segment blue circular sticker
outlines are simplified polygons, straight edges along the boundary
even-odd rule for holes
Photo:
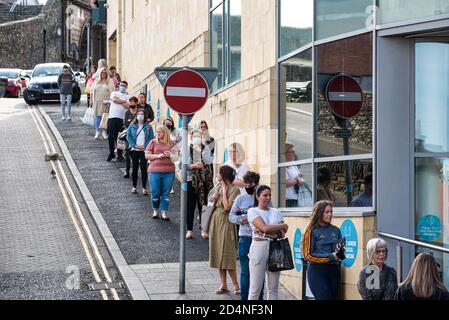
[[[417,233],[419,237],[419,240],[430,241],[435,241],[441,238],[441,221],[439,217],[435,215],[430,214],[424,216],[419,219],[417,226]]]
[[[345,254],[346,258],[343,262],[343,267],[349,268],[353,266],[357,257],[358,247],[358,240],[356,228],[351,220],[345,220],[340,228],[342,236],[346,239]]]
[[[293,257],[297,272],[300,272],[302,267],[302,259],[303,255],[301,251],[301,242],[302,236],[301,229],[297,228],[294,236],[293,249]]]

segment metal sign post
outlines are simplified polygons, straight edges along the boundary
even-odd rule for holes
[[[217,75],[217,68],[156,68],[155,73],[161,84],[164,88],[164,96],[168,106],[182,117],[181,164],[182,171],[181,192],[180,234],[180,256],[179,279],[179,294],[185,294],[186,254],[186,240],[185,236],[186,232],[187,214],[187,193],[188,187],[187,178],[189,149],[188,138],[188,125],[195,113],[201,109],[207,101],[209,90],[213,83]]]

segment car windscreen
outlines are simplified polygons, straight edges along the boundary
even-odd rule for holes
[[[62,72],[62,68],[58,66],[43,66],[41,67],[36,67],[36,68],[33,72],[32,77],[38,77],[55,76],[59,76]]]
[[[7,78],[14,79],[18,78],[18,73],[16,72],[11,71],[7,70],[0,70],[0,77],[5,77]]]

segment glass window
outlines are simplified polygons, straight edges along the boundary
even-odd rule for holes
[[[422,42],[415,45],[415,106],[416,110],[415,131],[415,148],[416,152],[449,152],[449,43],[438,42]]]
[[[281,63],[280,74],[281,123],[280,127],[283,133],[284,141],[281,151],[281,162],[287,162],[308,159],[312,159],[312,142],[313,138],[312,117],[313,108],[312,103],[312,49],[309,49]],[[285,142],[295,146],[296,150],[295,159],[286,159],[285,154]]]
[[[222,87],[223,77],[223,61],[222,57],[223,51],[223,5],[221,5],[212,12],[211,25],[211,66],[218,69],[218,74],[217,79],[214,83],[213,90]]]
[[[316,18],[315,22],[316,30],[316,40],[318,40],[370,27],[372,22],[372,10],[373,0],[316,0]]]
[[[317,157],[325,157],[372,153],[372,126],[373,116],[372,89],[373,85],[372,68],[373,59],[372,54],[372,32],[322,45],[316,47],[317,81]]]
[[[306,165],[296,165],[285,167],[280,169],[281,187],[281,202],[280,206],[289,208],[306,207],[310,208],[313,207],[312,180],[313,169],[311,163]],[[286,152],[293,153],[294,151],[293,147]]]
[[[404,20],[411,19],[435,16],[449,13],[449,2],[446,0],[398,0],[394,1],[390,0],[378,0],[380,9],[380,19],[382,24],[390,23]]]
[[[449,208],[447,204],[449,203],[449,158],[444,158],[440,159],[434,158],[417,158],[415,164],[415,224],[416,240],[427,242],[440,246],[449,247]],[[433,252],[434,255],[440,267],[440,271],[443,275],[444,281],[447,287],[449,284],[449,256],[443,257],[443,253]],[[427,249],[417,248],[417,253],[424,251],[430,251]]]
[[[281,0],[281,15],[280,22],[281,20],[280,39],[280,57],[306,45],[312,41],[313,13],[313,0],[304,0],[300,1],[296,0]]]
[[[333,201],[335,207],[372,207],[372,159],[366,160],[352,160],[335,162],[321,163],[316,164],[316,201],[325,200]]]
[[[222,0],[210,0],[210,7],[213,8],[217,6],[218,4],[222,2]]]
[[[241,0],[225,0],[211,12],[211,30],[210,34],[211,40],[211,66],[218,68],[218,76],[212,87],[212,91],[219,89],[230,83],[240,79],[241,69]],[[218,4],[218,2],[214,2],[211,4]]]

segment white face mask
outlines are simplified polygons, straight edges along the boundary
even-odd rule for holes
[[[196,145],[201,145],[201,138],[192,138],[192,145],[198,146]]]

